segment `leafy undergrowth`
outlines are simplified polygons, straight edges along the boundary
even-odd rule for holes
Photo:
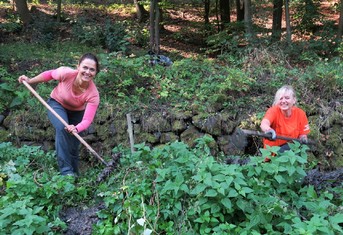
[[[54,152],[44,152],[40,148],[24,146],[18,149],[8,143],[0,143],[0,232],[6,234],[63,234],[70,224],[64,215],[71,208],[99,208],[93,230],[95,234],[341,234],[343,221],[341,187],[317,189],[302,183],[308,168],[306,149],[297,145],[289,152],[264,164],[263,159],[276,149],[265,150],[262,157],[254,157],[245,165],[226,165],[223,160],[213,157],[205,144],[206,139],[202,139],[196,148],[191,149],[181,142],[171,143],[163,147],[151,149],[143,144],[135,146],[137,150],[133,155],[126,149],[113,149],[114,154],[121,153],[120,163],[107,178],[99,182],[99,175],[103,175],[103,167],[88,168],[76,182],[73,178],[58,175]],[[61,25],[63,29],[74,29],[66,34],[77,41],[54,42],[57,37],[41,33],[39,38],[40,44],[25,42],[13,42],[12,34],[8,43],[1,45],[0,61],[3,66],[0,70],[0,112],[4,113],[16,108],[23,109],[26,104],[36,107],[38,116],[45,111],[16,83],[18,75],[26,73],[33,76],[44,70],[63,65],[74,66],[80,54],[87,51],[97,52],[101,60],[102,70],[96,81],[102,93],[102,105],[108,105],[118,110],[141,108],[169,104],[181,109],[215,111],[227,108],[241,114],[246,111],[253,117],[259,117],[271,100],[277,88],[284,84],[293,84],[300,94],[299,103],[310,114],[321,113],[316,106],[328,107],[332,103],[336,104],[342,98],[342,45],[338,48],[340,57],[331,59],[319,58],[315,51],[305,50],[302,44],[287,47],[289,54],[276,47],[261,47],[225,53],[216,59],[191,59],[179,58],[182,53],[168,54],[174,62],[170,67],[149,65],[150,55],[123,56],[122,48],[117,52],[108,53],[94,45],[82,46],[88,43],[96,43],[104,31],[111,34],[122,27],[106,28],[98,27],[81,30],[87,24],[81,19],[73,23],[75,27]],[[320,130],[327,130],[337,120],[326,118],[324,110],[322,117],[311,121],[312,137],[321,136]],[[137,31],[131,24],[129,28],[131,37],[147,42],[145,31]],[[40,84],[37,88],[38,92],[46,98],[51,91],[52,84]],[[42,31],[56,26],[53,22],[41,20],[35,28]],[[118,46],[115,42],[123,42],[124,51],[128,48],[125,37],[107,42],[108,46]],[[300,64],[289,63],[289,57],[295,57]],[[320,50],[332,51],[319,42]],[[89,221],[81,221],[78,226],[87,226]],[[318,155],[325,155],[323,149]],[[59,29],[52,32],[65,32]]]
[[[123,148],[112,149],[114,153],[121,153],[120,163],[107,178],[100,182],[96,178],[103,171],[102,167],[88,168],[78,180],[58,175],[53,154],[44,152],[37,147],[24,147],[17,149],[9,143],[1,143],[0,148],[1,169],[0,232],[8,234],[62,234],[67,228],[67,222],[60,219],[59,213],[69,207],[89,208],[95,205],[104,205],[97,213],[98,222],[93,225],[93,234],[337,234],[342,233],[343,214],[342,209],[342,187],[326,188],[319,191],[312,186],[303,184],[308,165],[307,158],[307,147],[296,143],[292,146],[292,150],[272,159],[269,163],[264,163],[264,158],[277,151],[277,146],[263,151],[263,157],[252,157],[248,163],[243,165],[233,164],[228,166],[223,159],[212,157],[206,144],[210,139],[200,138],[197,145],[193,150],[181,142],[174,142],[159,148],[150,148],[142,144],[136,145],[135,153]]]

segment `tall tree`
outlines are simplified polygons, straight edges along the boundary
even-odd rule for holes
[[[31,23],[32,19],[26,0],[15,0],[15,3],[17,11],[19,15],[20,19],[23,23],[24,25],[24,27],[30,23]]]
[[[210,8],[210,0],[204,0],[204,20],[206,25],[208,25],[210,21],[209,22]]]
[[[244,10],[245,8],[244,17],[245,30],[246,36],[248,41],[251,41],[253,35],[252,22],[251,4],[251,0],[244,0]]]
[[[220,23],[221,29],[222,30],[223,30],[225,26],[225,24],[230,23],[230,0],[219,0],[220,15],[221,25]]]
[[[158,54],[159,54],[160,48],[160,32],[159,34],[160,28],[160,12],[158,4],[158,0],[151,0],[150,5],[150,44],[150,50],[155,53]]]
[[[243,2],[240,0],[236,0],[236,13],[237,17],[236,21],[238,22],[240,21],[244,21],[244,2]]]
[[[150,13],[146,10],[145,9],[143,5],[141,4],[141,0],[134,0],[135,8],[136,6],[136,11],[138,22],[143,22],[143,21],[149,14]]]
[[[289,0],[285,0],[285,13],[286,29],[286,39],[288,44],[291,44],[291,30],[290,17],[289,4]]]
[[[57,0],[57,22],[60,22],[61,20],[61,14],[62,4],[62,0]]]
[[[343,0],[341,0],[340,7],[340,15],[338,27],[338,32],[337,37],[340,42],[342,40],[343,28]]]
[[[280,41],[281,37],[282,29],[282,16],[283,0],[273,0],[273,10],[272,29],[272,41]]]

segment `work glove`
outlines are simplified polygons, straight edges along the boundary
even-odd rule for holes
[[[270,129],[264,133],[270,135],[270,137],[267,137],[267,139],[272,141],[276,140],[276,133],[274,129]]]
[[[301,137],[300,139],[300,143],[303,144],[308,144],[308,139],[305,137]]]

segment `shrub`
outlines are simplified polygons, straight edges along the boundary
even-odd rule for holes
[[[317,194],[312,187],[303,187],[301,183],[306,174],[304,170],[307,162],[306,148],[297,143],[291,146],[292,150],[272,159],[272,163],[264,163],[263,158],[278,150],[274,148],[263,150],[263,157],[252,157],[247,165],[226,165],[215,160],[210,154],[207,144],[207,137],[199,140],[196,149],[190,149],[183,143],[175,142],[160,148],[155,148],[151,150],[143,144],[137,146],[137,151],[122,158],[121,165],[125,172],[119,173],[109,180],[112,185],[104,184],[99,187],[98,194],[102,196],[107,206],[99,215],[103,220],[97,227],[99,234],[145,233],[149,232],[171,234],[303,234],[307,233],[330,234],[343,231],[339,225],[343,220],[342,215],[339,211],[339,204],[334,204],[330,193]],[[325,210],[326,206],[330,207],[331,214]]]

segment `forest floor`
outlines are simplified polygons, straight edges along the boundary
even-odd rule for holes
[[[160,33],[160,51],[168,53],[178,53],[185,58],[189,58],[197,56],[204,53],[203,48],[205,45],[204,35],[198,30],[204,25],[203,21],[204,9],[197,7],[190,7],[186,4],[177,8],[168,9],[164,14],[165,16],[163,28]],[[109,10],[105,10],[101,13],[95,8],[81,8],[76,5],[63,6],[63,13],[69,17],[76,18],[80,15],[94,19],[105,20],[111,17],[114,21],[119,20],[125,20],[136,21],[136,14],[121,8]],[[338,0],[331,1],[322,1],[320,4],[320,13],[322,17],[322,22],[327,21],[333,21],[335,25],[338,25],[339,17]],[[272,26],[272,21],[270,16],[271,6],[266,5],[256,6],[256,14],[254,14],[254,21],[256,26],[271,30]],[[55,15],[56,10],[54,5],[46,4],[42,4],[43,0],[39,5],[34,5],[31,9],[31,13],[35,16],[39,15],[39,20],[45,21],[45,17],[50,18]],[[0,24],[13,20],[13,12],[14,6],[7,5],[7,7],[0,7]],[[292,41],[303,40],[307,40],[308,35],[302,33],[301,38],[293,35]],[[0,35],[3,40],[7,39],[12,40],[14,35],[3,35],[0,26]],[[236,21],[236,14],[233,8],[231,15],[231,23]],[[284,19],[281,26],[285,32],[286,23]],[[216,16],[212,16],[209,21],[213,22],[216,21]],[[142,25],[145,25],[148,21],[148,15]],[[213,31],[217,26],[213,24]],[[318,21],[317,26],[322,25]],[[137,48],[138,50],[143,48]]]

